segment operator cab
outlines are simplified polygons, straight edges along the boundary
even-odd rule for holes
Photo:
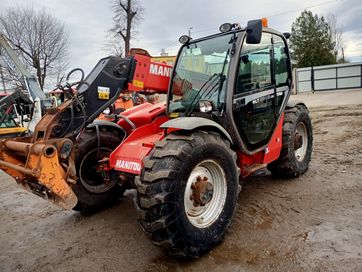
[[[178,54],[172,76],[169,91],[169,98],[167,109],[170,117],[195,116],[204,117],[215,121],[223,126],[233,138],[233,142],[239,146],[245,153],[252,154],[265,148],[270,140],[290,95],[291,83],[291,70],[290,59],[286,39],[283,34],[267,27],[267,21],[263,19],[249,21],[247,27],[242,28],[237,24],[225,24],[220,27],[221,33],[203,38],[193,40],[184,36],[179,39],[183,44]]]

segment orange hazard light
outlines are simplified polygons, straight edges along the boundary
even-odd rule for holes
[[[269,19],[265,18],[260,19],[262,20],[262,26],[264,27],[268,27],[268,20]]]

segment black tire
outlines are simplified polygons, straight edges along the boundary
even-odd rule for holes
[[[100,129],[100,149],[98,154],[98,139],[95,131],[87,130],[82,134],[75,151],[75,164],[78,178],[76,184],[72,185],[72,188],[78,199],[78,203],[72,210],[88,213],[96,212],[115,203],[123,194],[125,190],[117,183],[114,177],[110,183],[106,184],[99,172],[97,172],[95,168],[97,162],[100,157],[107,157],[120,143],[122,139],[117,133],[115,133]]]
[[[135,203],[140,224],[145,233],[149,236],[153,243],[161,247],[167,255],[185,258],[196,258],[207,252],[221,240],[233,217],[240,189],[239,184],[239,170],[236,164],[236,154],[230,148],[229,142],[221,138],[219,134],[198,131],[189,135],[171,134],[161,141],[156,143],[155,147],[149,156],[144,159],[144,168],[141,174],[140,178],[136,178],[137,196]],[[224,195],[221,199],[224,204],[214,216],[207,226],[201,227],[195,225],[186,213],[185,200],[186,185],[190,182],[189,176],[198,167],[208,163],[221,170],[217,173],[225,173],[221,183],[227,189],[223,189]],[[210,202],[214,199],[213,190]]]
[[[273,175],[280,177],[296,177],[306,172],[308,169],[311,157],[313,146],[313,140],[312,125],[308,110],[303,104],[299,104],[294,107],[286,109],[283,124],[282,148],[280,156],[277,160],[267,165],[268,170],[272,172]],[[304,127],[305,131],[306,148],[303,156],[296,155],[296,150],[300,150],[304,145],[303,143],[301,148],[297,145],[300,145],[299,141],[303,142],[297,132],[297,127]]]

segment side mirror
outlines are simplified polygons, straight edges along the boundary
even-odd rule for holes
[[[246,42],[249,44],[258,44],[261,42],[262,32],[262,20],[258,19],[260,20],[254,20],[248,21],[246,31]]]
[[[288,40],[290,38],[291,34],[292,33],[286,32],[282,34],[284,35],[283,36]]]

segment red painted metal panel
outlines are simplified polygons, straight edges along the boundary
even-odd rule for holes
[[[267,164],[279,158],[282,146],[282,137],[283,125],[284,117],[284,113],[283,111],[282,115],[270,141],[269,142],[268,146],[265,150],[265,156],[264,154],[263,164]]]
[[[129,109],[121,113],[122,115],[126,117],[134,123],[136,127],[140,127],[150,123],[157,117],[163,115],[165,115],[166,107],[166,106],[165,102],[161,102],[156,104],[146,103],[142,104]],[[120,119],[118,122],[118,126],[119,124],[129,135],[132,131],[131,127],[124,119]]]
[[[147,156],[154,146],[154,143],[164,138],[163,130],[158,127],[169,119],[168,117],[158,117],[151,123],[138,128],[131,133],[112,153],[110,156],[110,166],[116,170],[133,174],[139,175],[143,167],[142,161],[145,156]]]
[[[268,145],[265,149],[258,152],[252,155],[248,155],[241,152],[237,152],[239,166],[243,173],[243,169],[247,168],[255,164],[267,164],[279,158],[282,146],[282,133],[284,117],[284,113],[283,113],[270,140]]]
[[[132,83],[129,84],[128,89],[130,91],[136,91],[134,92],[145,90],[157,92],[162,92],[166,93],[168,89],[169,82],[172,72],[172,66],[166,64],[151,62],[151,58],[147,56],[139,55],[134,55],[137,62],[134,77]]]

